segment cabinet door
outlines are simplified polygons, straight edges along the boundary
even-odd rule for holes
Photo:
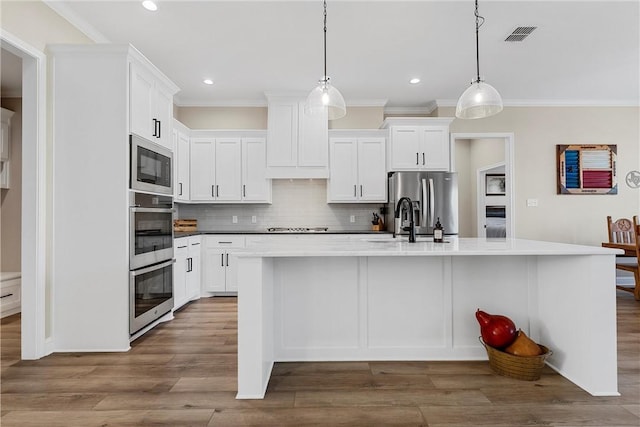
[[[421,153],[420,164],[422,168],[432,170],[439,170],[448,171],[450,154],[449,145],[449,137],[448,128],[442,128],[435,127],[431,128],[421,128]]]
[[[238,288],[238,280],[237,259],[228,252],[227,251],[225,255],[226,275],[226,292],[237,292]]]
[[[270,102],[268,109],[268,133],[267,156],[267,165],[272,167],[287,166],[297,166],[297,160],[298,120],[298,102]]]
[[[4,161],[9,160],[10,154],[10,127],[8,123],[1,123],[0,146],[0,161]]]
[[[358,179],[357,140],[354,138],[332,138],[330,141],[330,177],[328,183],[328,201],[355,201],[358,197]]]
[[[209,292],[226,292],[226,271],[225,258],[226,252],[221,249],[206,249],[204,263],[203,263],[202,290]]]
[[[190,184],[191,200],[209,201],[214,200],[215,192],[215,177],[214,173],[215,159],[215,145],[213,140],[209,139],[192,138],[190,146]]]
[[[152,110],[151,122],[154,118],[158,121],[155,131],[156,137],[154,141],[167,148],[172,150],[171,139],[173,116],[173,97],[170,92],[165,89],[160,85],[156,85],[154,110]]]
[[[185,292],[185,299],[188,301],[198,298],[200,294],[201,278],[201,264],[200,245],[195,250],[193,245],[190,246],[191,270],[187,276]]]
[[[264,138],[244,138],[242,142],[242,180],[243,184],[242,191],[242,199],[246,201],[270,201],[271,181],[266,178],[266,142]]]
[[[358,179],[359,183],[358,194],[360,201],[366,201],[387,202],[387,176],[385,168],[385,138],[358,138]]]
[[[130,128],[131,132],[150,140],[155,140],[155,132],[153,119],[154,111],[154,107],[155,89],[154,84],[155,80],[152,75],[134,64],[130,64]]]
[[[216,147],[215,160],[215,182],[216,186],[215,199],[221,201],[240,201],[242,186],[241,180],[242,176],[241,169],[241,142],[240,138],[218,138],[215,143]]]
[[[391,130],[390,170],[418,170],[421,166],[420,133],[418,127],[410,126],[394,126]]]
[[[304,167],[328,167],[328,121],[326,112],[322,115],[316,115],[312,116],[304,113],[304,102],[299,102],[299,109],[298,158],[297,156],[298,165]]]
[[[190,194],[190,144],[189,137],[185,134],[178,131],[174,131],[176,138],[174,162],[176,169],[175,173],[177,178],[176,180],[175,197],[178,200],[189,200]]]
[[[187,239],[175,239],[175,248],[174,253],[176,261],[173,268],[173,286],[174,306],[174,310],[182,306],[187,301],[186,292],[187,272],[189,264],[188,259],[188,246]]]

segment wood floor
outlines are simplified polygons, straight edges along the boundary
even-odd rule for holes
[[[618,292],[619,397],[593,397],[546,367],[541,380],[529,383],[492,374],[486,362],[411,362],[277,363],[265,400],[235,400],[237,333],[236,298],[201,299],[178,312],[174,321],[159,326],[134,343],[131,351],[125,354],[55,354],[36,361],[19,361],[20,315],[1,320],[1,426],[12,426],[258,426],[383,426],[640,426],[640,305],[630,294]]]

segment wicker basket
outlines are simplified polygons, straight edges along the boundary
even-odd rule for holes
[[[493,371],[501,375],[522,380],[533,381],[539,379],[547,357],[553,353],[546,347],[540,344],[540,348],[544,351],[541,355],[535,356],[517,356],[502,351],[488,345],[479,337],[480,341],[486,349],[489,360],[489,364]]]

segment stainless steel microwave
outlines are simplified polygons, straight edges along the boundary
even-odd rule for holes
[[[132,134],[130,138],[131,155],[130,188],[134,190],[163,194],[173,195],[172,180],[172,152],[169,150],[153,142]]]

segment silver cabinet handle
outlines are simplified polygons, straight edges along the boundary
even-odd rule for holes
[[[215,197],[215,194],[214,185],[211,185],[211,196],[214,197]]]
[[[224,254],[221,254],[221,266],[224,267]]]
[[[360,197],[364,196],[363,195],[363,185],[360,185]]]
[[[199,241],[198,243],[192,243],[191,245],[193,246],[200,245]]]
[[[185,248],[188,246],[184,245],[186,246],[179,246],[176,248],[182,249],[180,248]]]
[[[243,197],[246,197],[246,185],[243,184]]]
[[[416,165],[419,165],[419,154],[417,151],[416,156]]]
[[[216,185],[216,197],[219,197],[219,187],[220,186]]]
[[[232,242],[230,241],[218,241],[218,244],[232,244]]]
[[[354,197],[358,196],[357,195],[357,187],[354,183],[353,189],[354,187]]]
[[[226,265],[228,268],[229,264],[229,255],[227,252],[226,257]]]
[[[183,192],[182,187],[182,183],[179,183],[179,193],[180,197],[182,194],[182,190]]]
[[[422,156],[423,159],[422,164],[425,165],[425,154],[423,151]]]

